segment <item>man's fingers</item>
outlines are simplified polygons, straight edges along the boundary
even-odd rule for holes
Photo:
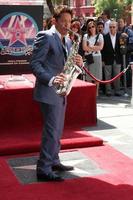
[[[56,84],[63,84],[64,82],[65,80],[66,82],[66,76],[62,73],[58,75],[57,75],[54,80],[53,83]]]

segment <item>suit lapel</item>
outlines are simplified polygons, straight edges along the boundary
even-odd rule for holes
[[[65,64],[65,59],[66,59],[64,54],[63,49],[64,48],[59,37],[55,31],[55,29],[52,30],[52,31],[54,39],[55,39],[55,43],[57,47],[58,47],[60,52],[61,52],[64,62]],[[67,57],[70,51],[70,43],[66,37],[65,43],[67,50],[65,49],[66,53]]]
[[[117,48],[118,40],[118,33],[116,33],[116,39],[115,46],[115,50]]]
[[[61,52],[63,62],[65,65],[65,58],[64,54],[63,49],[60,38],[59,37],[56,33],[53,33],[53,35],[55,40],[56,48],[57,46],[60,52]]]
[[[63,52],[62,47],[61,41],[59,37],[56,33],[53,33],[54,39],[55,37],[55,42],[59,48],[62,53],[62,50]]]
[[[72,45],[71,40],[68,38],[66,38],[66,45],[68,53],[68,55],[69,55]]]
[[[108,34],[109,41],[110,45],[109,43],[110,46],[111,44],[112,50],[114,50],[113,47],[111,39],[110,34]]]

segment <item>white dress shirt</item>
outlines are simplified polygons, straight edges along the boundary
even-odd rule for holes
[[[106,34],[109,32],[109,25],[111,21],[109,18],[108,20],[104,22],[104,28],[103,33]]]
[[[110,33],[111,42],[112,42],[113,49],[115,49],[116,39],[116,35],[117,34],[113,35]]]

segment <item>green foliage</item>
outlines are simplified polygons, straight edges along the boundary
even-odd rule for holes
[[[99,16],[102,12],[105,8],[106,9],[110,10],[111,15],[111,19],[112,18],[116,19],[122,17],[127,18],[130,13],[129,12],[129,5],[131,5],[132,1],[133,0],[95,0],[94,4],[96,9],[96,15]]]
[[[65,4],[65,1],[61,0],[52,0],[52,3],[57,5],[64,4]]]

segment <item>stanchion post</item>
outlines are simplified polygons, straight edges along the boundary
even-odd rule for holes
[[[131,103],[132,108],[133,106],[133,62],[130,62],[130,64],[132,72],[132,90]]]
[[[123,69],[126,69],[126,61],[127,47],[128,38],[127,34],[123,33],[122,33],[120,37],[120,41],[119,39],[120,45],[120,51],[123,56]],[[126,74],[124,74],[124,81],[123,79],[124,83],[124,96],[126,97],[130,96],[127,94],[127,83]]]
[[[124,75],[124,96],[127,97],[129,96],[127,92],[127,83],[126,72]],[[123,68],[126,69],[126,54],[123,54]]]

